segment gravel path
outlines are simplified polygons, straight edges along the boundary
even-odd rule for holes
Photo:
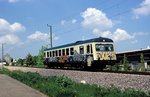
[[[48,69],[32,68],[23,67],[19,67],[7,66],[8,67],[4,67],[10,70],[20,70],[26,72],[36,72],[43,76],[63,76],[63,75],[67,76],[73,80],[77,82],[79,82],[83,81],[89,84],[97,84],[102,86],[106,86],[108,87],[113,86],[123,88],[132,88],[136,89],[149,90],[150,92],[150,75],[140,75],[122,74],[112,73],[96,72],[77,71],[67,70]]]

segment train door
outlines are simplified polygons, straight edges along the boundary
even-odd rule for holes
[[[86,47],[86,54],[88,55],[92,55],[93,51],[92,44],[87,44]]]
[[[86,55],[87,59],[86,62],[88,67],[91,67],[94,60],[93,55],[93,51],[92,44],[87,44],[86,47]]]

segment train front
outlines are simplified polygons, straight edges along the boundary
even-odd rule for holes
[[[104,68],[105,67],[107,66],[105,65],[114,65],[116,61],[116,55],[113,42],[104,42],[102,43],[95,43],[95,50],[94,59],[96,64],[97,62],[97,65]]]

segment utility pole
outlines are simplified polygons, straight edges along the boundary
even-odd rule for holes
[[[52,26],[48,24],[47,23],[47,27],[49,27],[50,37],[50,46],[52,49]]]

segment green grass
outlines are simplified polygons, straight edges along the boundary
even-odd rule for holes
[[[146,93],[142,91],[130,89],[120,90],[119,88],[113,87],[108,88],[95,85],[83,84],[77,83],[73,81],[67,77],[66,76],[58,77],[52,76],[54,77],[43,77],[41,76],[37,73],[33,73],[29,72],[25,73],[20,71],[14,71],[12,72],[6,69],[2,69],[4,70],[0,70],[1,75],[2,74],[6,74],[30,86],[31,87],[36,89],[46,94],[51,97],[150,97],[150,92]]]

